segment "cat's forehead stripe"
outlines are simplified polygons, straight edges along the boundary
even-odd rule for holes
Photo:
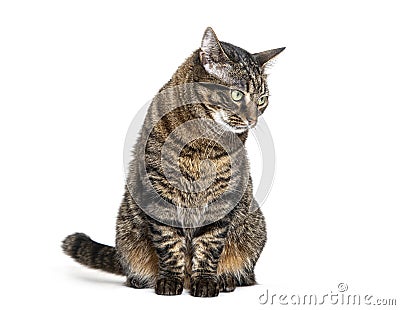
[[[250,75],[248,83],[248,91],[251,93],[263,93],[264,91],[264,85],[262,77],[259,72],[258,68],[254,68],[251,70],[249,70]]]

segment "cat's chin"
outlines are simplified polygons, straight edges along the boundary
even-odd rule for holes
[[[226,113],[224,111],[220,110],[220,111],[214,113],[213,116],[215,122],[220,125],[227,131],[239,134],[249,130],[249,126],[234,127],[228,124],[225,120],[227,117]]]

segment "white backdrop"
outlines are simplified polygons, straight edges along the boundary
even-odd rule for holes
[[[400,26],[396,2],[377,1],[373,4],[366,1],[205,1],[190,2],[166,1],[80,1],[1,1],[0,6],[0,121],[1,149],[0,173],[1,309],[107,309],[150,307],[211,309],[231,305],[249,308],[290,308],[277,305],[260,305],[259,296],[267,291],[278,294],[323,293],[336,292],[338,283],[347,283],[350,292],[400,300],[398,293],[399,265],[398,224],[400,165],[400,104],[398,86],[400,68],[398,30]],[[230,294],[221,294],[217,299],[194,299],[185,292],[183,296],[165,297],[155,295],[152,290],[134,290],[122,286],[122,278],[83,268],[61,253],[60,242],[67,234],[82,230],[101,243],[113,244],[116,214],[122,197],[124,182],[122,155],[125,134],[132,118],[142,105],[154,95],[189,54],[199,46],[203,32],[207,26],[212,26],[221,40],[233,43],[252,52],[286,46],[271,72],[270,83],[271,99],[265,117],[275,142],[277,165],[274,185],[263,210],[267,220],[269,240],[256,269],[259,285],[249,288],[240,288]]]

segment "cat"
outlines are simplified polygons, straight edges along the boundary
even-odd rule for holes
[[[243,145],[247,138],[249,130],[256,125],[258,117],[263,114],[269,102],[265,70],[272,59],[285,49],[281,48],[253,54],[231,44],[220,41],[210,26],[204,33],[201,45],[177,70],[169,81],[162,87],[149,106],[143,126],[134,149],[124,194],[117,218],[115,247],[99,244],[80,232],[66,237],[62,244],[63,251],[83,265],[127,277],[126,284],[134,288],[154,288],[157,295],[180,295],[184,288],[190,290],[190,295],[198,297],[215,297],[221,292],[231,292],[238,286],[247,286],[255,284],[254,267],[266,242],[266,229],[264,217],[253,196],[253,191],[246,151]]]

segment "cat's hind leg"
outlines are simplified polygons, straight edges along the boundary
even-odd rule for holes
[[[237,246],[229,248],[231,249],[224,251],[219,264],[217,273],[219,282],[219,287],[221,292],[230,292],[234,291],[237,286],[250,286],[256,284],[254,272],[255,259],[247,258],[243,255],[243,252],[237,251]],[[232,250],[236,252],[232,255]],[[228,244],[228,249],[230,246]]]
[[[220,292],[231,292],[238,286],[248,286],[256,284],[254,269],[256,263],[266,242],[266,230],[264,218],[259,207],[247,215],[247,217],[237,222],[232,223],[235,227],[229,231],[218,265],[217,272],[219,282]]]
[[[146,217],[143,212],[132,199],[128,192],[127,192],[121,205],[117,220],[117,226],[116,245],[117,255],[127,278],[126,285],[135,288],[154,288],[158,273],[158,258],[154,247],[150,239]]]
[[[124,256],[121,260],[125,268],[127,278],[126,285],[130,287],[139,289],[144,288],[154,288],[156,279],[158,274],[158,259],[154,249],[148,241],[143,239],[141,240],[136,240],[131,246],[129,250],[125,251]]]

